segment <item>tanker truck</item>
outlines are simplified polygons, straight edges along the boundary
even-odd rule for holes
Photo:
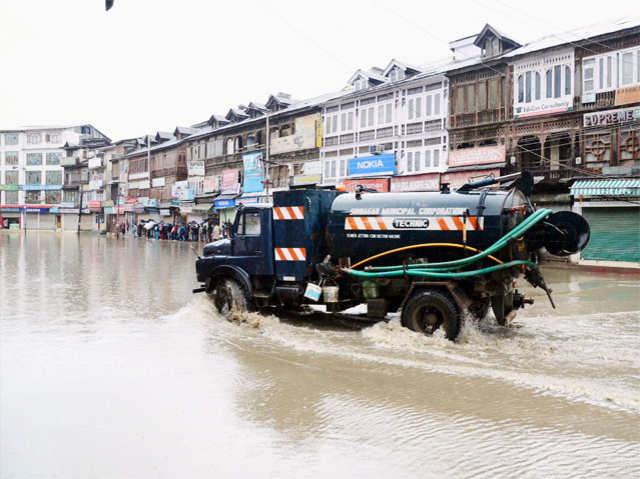
[[[565,256],[579,252],[589,241],[589,226],[580,215],[568,211],[556,212],[534,208],[529,199],[533,186],[531,174],[522,173],[468,183],[452,192],[445,183],[438,192],[381,193],[358,186],[353,194],[320,187],[273,192],[273,204],[254,204],[239,207],[229,237],[207,244],[196,262],[196,274],[201,286],[193,291],[209,293],[219,313],[228,317],[236,311],[269,310],[302,311],[312,305],[323,305],[327,314],[344,315],[346,310],[364,303],[367,312],[358,315],[359,319],[372,322],[384,320],[391,313],[400,312],[402,326],[429,336],[441,328],[448,339],[456,340],[465,313],[482,320],[491,308],[498,323],[505,326],[520,308],[533,302],[517,290],[516,280],[522,277],[534,286],[545,289],[552,304],[551,294],[538,267],[538,251],[544,247],[552,255]]]

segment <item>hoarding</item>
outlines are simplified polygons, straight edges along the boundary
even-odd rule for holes
[[[238,180],[239,176],[239,169],[227,169],[222,171],[222,177],[221,194],[238,194],[240,185]]]
[[[487,146],[472,148],[467,148],[450,151],[448,155],[449,163],[450,167],[482,164],[499,163],[504,162],[506,151],[504,145],[496,145],[494,146]]]
[[[392,152],[387,154],[371,155],[372,156],[350,158],[348,161],[348,177],[358,176],[381,175],[394,175],[396,172],[396,163],[395,156]]]
[[[188,162],[188,176],[204,176],[205,172],[205,162],[202,160],[192,160]]]
[[[393,192],[424,191],[439,191],[440,185],[440,173],[428,173],[418,175],[400,176],[392,177],[390,189]]]
[[[151,181],[151,186],[154,187],[161,187],[165,186],[165,177],[161,177],[157,178],[153,178]]]
[[[379,192],[389,192],[389,178],[378,178],[374,179],[370,178],[367,179],[352,179],[346,180],[342,183],[346,188],[347,191],[352,193],[355,192],[357,185],[361,185],[365,188],[373,189]]]
[[[640,102],[640,85],[633,85],[616,89],[615,100],[615,106],[621,105]],[[640,66],[637,67],[640,68]]]
[[[218,182],[216,176],[206,176],[203,180],[203,192],[206,193],[210,193],[216,191]]]
[[[294,133],[290,135],[271,139],[270,144],[270,154],[276,154],[314,148],[317,146],[317,127],[320,116],[318,113],[301,117],[295,119],[294,124]]]
[[[635,120],[640,119],[640,107],[634,107],[630,108],[627,108],[603,111],[588,113],[583,116],[584,127],[601,126],[605,126],[629,122]]]
[[[264,179],[263,156],[262,152],[253,153],[242,155],[243,160],[244,172],[243,191],[244,193],[257,192],[262,192],[264,187],[263,183]]]

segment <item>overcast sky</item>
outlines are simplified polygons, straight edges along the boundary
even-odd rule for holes
[[[306,98],[341,89],[357,67],[385,66],[392,57],[417,65],[449,56],[447,41],[477,33],[487,22],[523,43],[548,34],[600,21],[604,13],[616,17],[637,12],[637,0],[611,0],[606,2],[543,0],[516,3],[505,0],[412,1],[350,0],[325,0],[321,2],[253,0],[116,0],[113,8],[106,13],[103,0],[0,0],[0,128],[40,124],[91,123],[113,140],[161,130],[172,131],[176,125],[186,126],[206,119],[213,113],[225,114],[231,106],[252,101],[265,102],[270,93],[284,91],[296,98]]]

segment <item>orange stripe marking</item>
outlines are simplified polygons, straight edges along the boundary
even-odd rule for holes
[[[468,219],[471,225],[473,230],[478,230],[477,218],[475,217],[468,217]]]
[[[347,217],[347,221],[349,225],[350,229],[354,230],[357,229],[357,226],[354,219],[351,217]]]
[[[293,207],[285,207],[291,218],[292,219],[296,219],[296,215]]]
[[[382,218],[378,217],[377,219],[377,223],[379,227],[380,230],[387,230],[387,227]]]
[[[445,220],[443,219],[445,218],[437,218],[437,221],[439,225],[441,230],[446,231],[450,230],[449,229]]]
[[[463,230],[464,228],[464,226],[462,220],[458,217],[454,216],[452,218],[457,230]]]
[[[362,217],[361,220],[362,220],[366,230],[372,230],[373,228],[371,224],[369,222],[369,218],[367,217]]]

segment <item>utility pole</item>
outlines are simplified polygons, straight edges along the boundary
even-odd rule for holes
[[[78,236],[80,234],[81,224],[82,207],[83,197],[83,192],[82,183],[80,180],[80,185],[78,186],[79,200],[78,215],[77,232]]]
[[[270,154],[270,116],[268,112],[266,115],[266,127],[265,154],[264,169],[265,167],[264,183],[266,187],[266,193],[267,201],[269,198],[269,187],[270,181],[269,176]]]

